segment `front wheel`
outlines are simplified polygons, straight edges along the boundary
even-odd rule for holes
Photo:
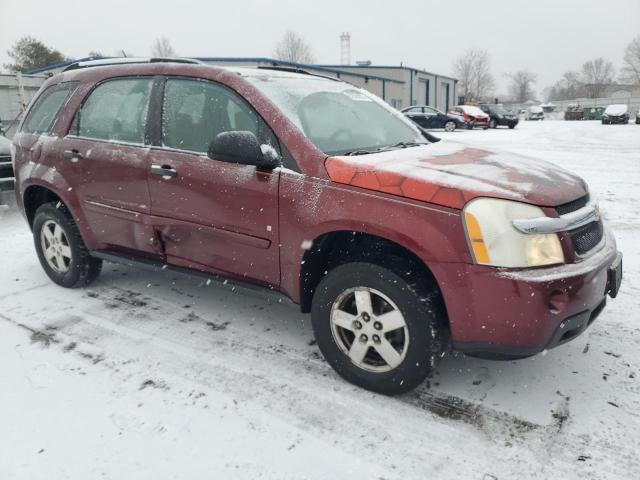
[[[34,217],[33,228],[34,241],[37,254],[43,268],[53,282],[67,288],[71,288],[85,286],[97,278],[101,270],[102,261],[91,257],[82,239],[78,228],[64,205],[53,203],[46,203],[38,208]]]
[[[447,121],[444,126],[444,130],[447,132],[451,132],[455,131],[456,127],[456,126],[455,122],[451,121]]]
[[[516,126],[516,124],[510,124],[508,125],[509,129],[514,129]]]
[[[315,291],[312,306],[312,323],[317,344],[327,361],[340,376],[359,386],[380,393],[391,395],[406,392],[418,386],[432,371],[443,350],[443,332],[441,316],[432,295],[388,269],[372,263],[354,262],[336,267],[323,278]]]

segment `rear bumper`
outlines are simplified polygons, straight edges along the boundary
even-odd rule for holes
[[[608,233],[600,249],[579,263],[548,268],[519,270],[494,268],[476,265],[460,264],[455,268],[441,264],[432,269],[441,286],[449,319],[453,348],[471,355],[500,359],[519,358],[530,356],[569,341],[581,334],[594,321],[604,308],[607,294],[615,296],[620,283],[620,275],[612,274],[612,269],[621,258],[612,236]]]

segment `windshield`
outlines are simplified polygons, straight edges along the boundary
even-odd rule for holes
[[[460,108],[466,113],[470,115],[477,116],[484,116],[487,114],[484,112],[479,108],[475,106],[471,106],[465,105]]]
[[[338,155],[352,153],[366,153],[388,147],[427,142],[418,129],[400,113],[393,109],[380,99],[366,91],[340,81],[335,81],[320,77],[287,74],[282,72],[255,72],[245,77],[273,102],[306,136],[315,146],[328,155]]]

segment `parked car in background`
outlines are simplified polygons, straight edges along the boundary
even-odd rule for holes
[[[448,113],[461,119],[467,126],[467,128],[471,129],[478,127],[485,129],[489,128],[490,117],[477,106],[463,105],[451,107]]]
[[[636,112],[635,122],[636,124],[640,124],[640,106]]]
[[[585,107],[583,110],[583,120],[601,120],[605,109],[604,107]]]
[[[506,126],[512,129],[516,127],[519,122],[518,116],[512,111],[508,109],[501,104],[481,104],[479,108],[490,117],[489,126],[491,128],[496,128],[499,126]]]
[[[583,113],[583,108],[579,105],[573,104],[569,104],[567,108],[564,113],[564,120],[582,120],[584,112]]]
[[[468,128],[468,126],[460,117],[447,114],[429,106],[423,105],[425,106],[414,106],[403,109],[402,112],[405,116],[421,127],[427,129],[439,129],[441,128],[448,132],[454,131],[458,128]]]
[[[531,106],[527,108],[526,119],[531,121],[544,120],[544,113],[543,109],[539,106]]]
[[[601,120],[602,124],[625,124],[629,123],[630,114],[629,113],[627,104],[613,104],[606,107]]]
[[[14,189],[14,177],[11,153],[11,144],[10,140],[0,134],[0,192]]]
[[[421,129],[373,94],[342,81],[277,69],[223,68],[180,60],[155,62],[130,59],[123,65],[88,62],[74,65],[45,81],[14,137],[17,202],[32,231],[36,253],[46,274],[54,283],[68,288],[85,286],[98,277],[104,260],[168,270],[191,271],[281,292],[309,313],[318,347],[338,374],[355,384],[384,394],[398,394],[417,387],[432,371],[449,346],[474,355],[506,359],[527,357],[572,340],[588,328],[621,286],[622,260],[614,239],[582,179],[553,164],[450,142],[429,143]]]

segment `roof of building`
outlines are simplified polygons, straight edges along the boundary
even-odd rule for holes
[[[399,83],[403,84],[406,82],[399,80],[381,76],[357,73],[344,70],[337,66],[331,67],[313,64],[305,64],[281,60],[265,57],[189,57],[205,62],[218,62],[239,63],[243,62],[260,63],[267,63],[276,66],[285,66],[302,69],[311,69],[328,73],[334,73],[344,75],[348,75],[361,78],[366,78],[395,83]]]
[[[369,65],[337,65],[323,64],[317,66],[321,67],[328,68],[355,68],[364,70],[369,69],[401,69],[424,73],[430,75],[451,80],[458,81],[455,77],[453,77],[446,75],[438,74],[422,69],[401,65],[377,65],[373,64]]]

